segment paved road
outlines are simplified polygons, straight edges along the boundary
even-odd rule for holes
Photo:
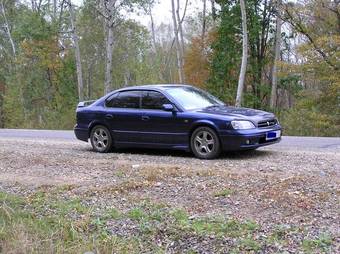
[[[340,137],[305,137],[287,136],[283,136],[282,141],[279,143],[270,147],[280,148],[309,149],[315,149],[340,150]],[[50,139],[71,140],[76,140],[73,131],[47,130],[16,129],[0,129],[0,138],[7,137],[11,138],[42,139],[46,140]]]

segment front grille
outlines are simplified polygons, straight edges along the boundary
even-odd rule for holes
[[[275,119],[269,119],[271,120],[267,120],[258,122],[258,128],[265,128],[273,126],[277,124],[277,120]]]

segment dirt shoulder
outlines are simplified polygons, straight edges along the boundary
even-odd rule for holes
[[[10,138],[0,138],[0,191],[26,197],[42,190],[64,189],[58,195],[64,199],[79,197],[83,205],[94,207],[100,212],[110,208],[114,208],[126,213],[145,201],[155,204],[162,204],[172,209],[180,209],[186,212],[190,218],[220,217],[242,221],[252,221],[260,226],[259,236],[252,235],[252,241],[259,237],[266,237],[278,228],[289,229],[283,242],[275,243],[276,247],[251,250],[256,252],[303,251],[303,240],[317,241],[321,237],[326,236],[333,239],[327,248],[322,248],[313,242],[311,250],[318,252],[336,252],[339,247],[339,214],[340,150],[285,150],[274,147],[263,148],[253,152],[226,154],[217,160],[205,161],[192,158],[190,154],[183,154],[179,152],[159,151],[128,150],[105,154],[99,154],[91,151],[89,144],[76,141],[63,141],[59,140],[49,141],[26,139],[19,142]],[[204,240],[180,239],[173,252],[187,250],[186,241],[195,242],[195,251],[209,253],[215,246],[205,246]],[[214,249],[218,252],[225,252],[220,249]],[[126,235],[134,233],[127,230]]]

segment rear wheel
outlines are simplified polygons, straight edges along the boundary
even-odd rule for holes
[[[191,137],[191,147],[192,151],[196,157],[203,159],[211,159],[215,158],[219,155],[221,151],[219,139],[215,131],[212,129],[208,127],[198,127],[193,133]]]
[[[105,153],[110,151],[112,147],[112,139],[111,135],[109,131],[106,127],[101,125],[96,125],[92,130],[90,136],[91,144],[93,148],[96,152]]]

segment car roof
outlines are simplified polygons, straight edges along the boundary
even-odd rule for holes
[[[138,90],[149,89],[162,90],[166,90],[170,88],[188,87],[192,87],[193,86],[182,84],[151,84],[149,85],[132,86],[119,89],[119,91],[130,90]]]

